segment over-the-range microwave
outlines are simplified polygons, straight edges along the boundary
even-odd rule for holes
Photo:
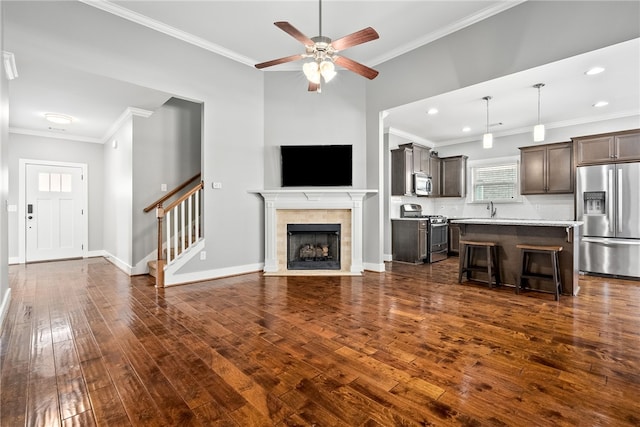
[[[420,173],[414,173],[414,193],[419,196],[429,196],[432,192],[432,178],[426,174]]]

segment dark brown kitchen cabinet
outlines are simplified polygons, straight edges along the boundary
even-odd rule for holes
[[[413,152],[413,169],[414,173],[422,173],[426,175],[430,175],[430,165],[429,161],[430,153],[430,149],[416,144],[412,144]]]
[[[432,156],[429,148],[418,144],[410,143],[400,145],[399,148],[391,150],[391,194],[394,196],[415,196],[413,177],[414,173],[421,173],[432,177],[432,197],[439,195],[439,183],[440,165],[438,156]]]
[[[450,255],[459,255],[460,247],[459,240],[460,242],[460,224],[455,224],[449,223],[449,246],[448,251]]]
[[[573,193],[574,186],[573,150],[571,142],[558,143],[541,145],[520,148],[521,155],[520,178],[521,194],[525,195],[538,194],[550,194]]]
[[[466,197],[466,170],[467,156],[453,156],[440,158],[440,165],[441,169],[440,174],[440,190],[441,192],[440,197]]]
[[[432,192],[430,197],[440,197],[441,193],[440,185],[440,181],[441,159],[436,155],[432,154],[429,159],[429,169],[430,173],[429,174],[432,178]]]
[[[413,195],[413,149],[406,147],[391,150],[391,194],[394,196],[409,196]]]
[[[572,138],[574,145],[574,154],[577,166],[618,162],[635,161],[640,160],[640,129],[603,134]]]

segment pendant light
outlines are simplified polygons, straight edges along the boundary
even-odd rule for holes
[[[538,90],[538,117],[537,124],[534,128],[533,133],[533,138],[535,142],[540,142],[544,141],[545,137],[545,125],[541,124],[540,103],[540,89],[546,85],[543,83],[539,83],[532,86]]]
[[[493,136],[489,131],[489,101],[493,98],[490,96],[486,96],[481,99],[486,100],[487,106],[486,108],[487,110],[486,133],[483,136],[483,148],[486,149],[492,148],[493,144]]]

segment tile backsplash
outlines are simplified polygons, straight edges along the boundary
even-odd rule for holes
[[[495,203],[496,218],[532,219],[559,220],[571,220],[575,219],[574,206],[574,194],[559,194],[557,195],[541,195],[521,196],[520,202],[506,203]],[[407,203],[414,203],[422,205],[424,214],[437,214],[446,216],[450,218],[490,218],[490,213],[486,203],[470,203],[467,198],[436,198],[412,197],[392,197],[390,201],[390,218],[400,218],[400,205]]]

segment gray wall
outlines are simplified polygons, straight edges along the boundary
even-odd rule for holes
[[[383,156],[387,155],[384,149],[378,116],[380,111],[468,86],[635,38],[640,37],[640,2],[582,1],[529,1],[408,53],[378,66],[381,75],[367,85],[367,186],[383,190]],[[383,194],[365,200],[365,234],[369,239],[364,252],[365,263],[373,266],[381,264],[383,251],[384,217]]]
[[[78,2],[10,2],[11,15],[20,23],[9,22],[5,29],[16,43],[34,37],[47,41],[41,52],[53,61],[84,71],[173,94],[182,99],[195,100],[203,104],[202,125],[202,172],[206,187],[204,197],[205,225],[204,233],[207,244],[207,259],[197,263],[197,270],[213,270],[224,267],[249,265],[263,262],[262,201],[247,190],[262,188],[264,175],[263,144],[264,96],[263,73],[254,68],[231,60]],[[212,181],[222,182],[222,190],[213,190],[211,186]]]
[[[8,260],[9,256],[8,243],[8,215],[7,211],[4,207],[8,198],[8,167],[9,163],[8,158],[8,119],[9,115],[8,92],[8,82],[4,70],[0,66],[0,72],[2,75],[0,78],[0,327],[1,327],[9,302]],[[0,1],[0,51],[4,50],[4,3]]]
[[[19,175],[19,159],[25,159],[79,163],[87,164],[88,198],[87,202],[89,211],[88,224],[88,251],[99,251],[103,249],[103,167],[103,160],[102,145],[98,144],[11,133],[9,137],[8,152],[9,190],[8,203],[12,205],[18,205],[19,197],[18,191]],[[9,257],[19,257],[18,248],[18,212],[11,212],[8,219],[9,227]]]
[[[365,160],[366,156],[365,135],[365,78],[346,71],[340,73],[328,84],[324,86],[321,94],[307,91],[307,84],[299,72],[265,72],[265,121],[264,138],[265,176],[264,180],[265,188],[277,188],[281,186],[279,147],[283,145],[342,144],[353,144],[353,188],[365,188]]]
[[[145,214],[142,209],[167,193],[161,191],[161,184],[166,184],[169,191],[201,171],[201,104],[175,98],[171,98],[148,118],[133,116],[133,177],[132,230],[133,244],[132,261],[134,265],[157,249],[157,223],[154,210]],[[195,185],[196,181],[190,185]]]
[[[102,145],[104,160],[104,181],[103,202],[104,220],[103,224],[104,236],[104,249],[108,255],[113,257],[120,266],[129,268],[133,266],[132,249],[132,211],[133,189],[133,117],[129,117],[121,123],[119,127],[109,139],[110,143]],[[117,147],[113,147],[113,140],[117,141]]]

